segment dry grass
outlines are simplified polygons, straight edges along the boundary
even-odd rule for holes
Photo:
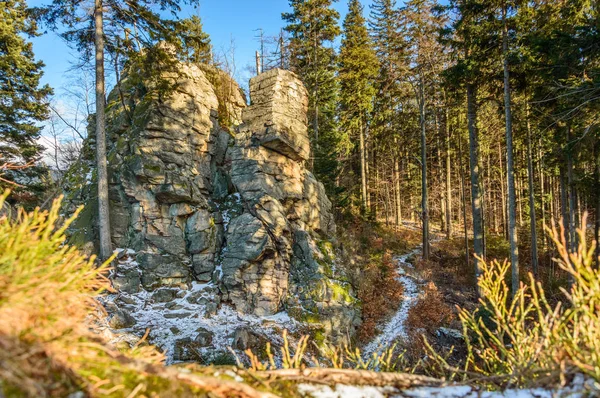
[[[363,278],[358,291],[358,296],[362,303],[362,311],[363,321],[358,332],[359,341],[363,342],[370,341],[377,332],[377,326],[383,320],[395,312],[401,302],[403,291],[403,286],[397,279],[397,275],[396,266],[392,260],[392,253],[386,250],[383,254],[374,255],[371,259],[365,266],[362,272]]]
[[[77,213],[58,227],[60,200],[56,200],[48,212],[36,210],[30,213],[20,211],[15,220],[0,215],[0,395],[10,397],[63,397],[75,392],[82,392],[87,397],[202,397],[209,391],[212,397],[254,397],[263,396],[247,385],[193,374],[191,369],[185,372],[162,366],[164,358],[154,347],[138,344],[121,352],[109,346],[92,331],[95,316],[105,316],[94,298],[110,287],[103,273],[107,270],[108,262],[96,268],[94,258],[88,259],[76,249],[65,244],[64,232]],[[0,209],[8,194],[0,195]],[[201,368],[194,368],[193,372],[202,372]]]
[[[438,364],[450,371],[448,375],[463,380],[473,378],[490,387],[527,386],[559,384],[574,373],[584,373],[600,382],[600,311],[598,305],[600,301],[600,271],[593,266],[595,243],[587,244],[585,230],[578,230],[579,246],[575,252],[568,252],[564,238],[564,232],[553,229],[549,231],[558,253],[556,264],[572,277],[574,282],[571,288],[563,291],[568,302],[566,306],[559,302],[554,305],[548,302],[543,286],[530,275],[527,284],[522,284],[515,296],[510,298],[510,290],[507,284],[507,276],[510,266],[506,261],[483,263],[479,284],[482,294],[479,308],[475,310],[461,309],[460,316],[468,353],[462,369],[454,368],[438,357]]]
[[[425,335],[429,339],[435,338],[438,327],[449,325],[456,318],[452,307],[447,304],[441,292],[433,282],[429,282],[425,287],[422,295],[419,300],[409,311],[407,321],[409,336],[411,344],[408,348],[408,353],[412,359],[416,359],[421,358],[426,349],[422,336]]]

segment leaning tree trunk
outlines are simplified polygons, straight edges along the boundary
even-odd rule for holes
[[[104,260],[110,257],[112,250],[110,230],[107,165],[106,152],[105,109],[105,88],[104,65],[104,43],[103,20],[103,4],[102,0],[95,0],[95,7],[94,11],[95,23],[95,30],[94,34],[95,46],[96,102],[96,119],[95,123],[96,139],[96,154],[98,186],[98,214],[99,236],[99,250],[100,258]]]
[[[529,117],[529,106],[527,103],[526,108],[527,141],[527,152],[528,174],[528,185],[529,193],[530,215],[531,243],[531,256],[533,272],[535,277],[538,278],[538,258],[537,241],[536,220],[535,203],[534,180],[534,173],[532,157],[531,133],[531,129]]]
[[[479,277],[481,273],[480,261],[483,257],[483,230],[482,207],[482,202],[479,172],[479,148],[478,133],[476,123],[476,88],[472,83],[468,83],[466,87],[467,95],[467,110],[469,137],[469,148],[471,183],[472,208],[473,218],[473,241],[475,256],[474,264],[476,277]]]
[[[519,288],[518,241],[516,223],[516,202],[514,172],[513,148],[512,133],[512,123],[510,89],[508,62],[508,31],[506,15],[506,5],[503,8],[503,60],[504,82],[504,97],[506,128],[507,158],[508,194],[509,235],[511,258],[512,292],[513,298]]]

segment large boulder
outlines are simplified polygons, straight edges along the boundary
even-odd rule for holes
[[[127,248],[136,258],[119,262],[112,275],[114,287],[122,293],[137,296],[132,302],[146,303],[149,299],[166,316],[170,310],[175,317],[211,316],[223,303],[233,306],[238,312],[255,316],[269,316],[285,310],[301,321],[316,321],[326,336],[343,337],[352,336],[359,313],[351,288],[343,285],[347,294],[340,295],[340,281],[332,279],[333,255],[323,251],[335,237],[332,207],[323,187],[305,166],[310,154],[307,120],[308,95],[300,80],[291,72],[275,68],[250,80],[250,105],[246,106],[242,92],[234,81],[222,72],[207,66],[180,64],[177,73],[164,76],[173,84],[167,93],[155,93],[152,82],[125,77],[109,96],[107,110],[109,145],[109,189],[112,240],[115,247]],[[92,134],[85,146],[87,154],[72,174],[86,173],[85,180],[78,179],[68,194],[70,207],[89,201],[86,224],[76,224],[74,237],[79,233],[81,242],[91,241],[95,232],[93,148],[95,139]],[[183,360],[195,355],[196,335],[180,336],[175,351]],[[195,297],[194,286],[211,287],[209,295],[202,289],[193,304],[179,297]],[[205,303],[206,313],[190,315],[190,306]]]

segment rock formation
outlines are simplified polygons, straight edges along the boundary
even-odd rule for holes
[[[222,72],[205,66],[181,64],[178,73],[167,76],[174,84],[166,95],[153,93],[148,82],[135,84],[125,77],[111,94],[108,102],[109,166],[112,239],[116,247],[125,248],[112,277],[114,287],[119,290],[118,305],[136,316],[135,297],[146,297],[166,319],[169,311],[193,317],[215,315],[221,306],[231,305],[240,313],[255,316],[270,316],[284,310],[300,322],[312,322],[322,336],[339,340],[353,334],[358,318],[358,311],[352,288],[336,270],[331,240],[335,237],[335,224],[324,188],[305,167],[310,151],[307,124],[308,93],[297,77],[289,71],[273,69],[250,80],[251,105],[247,106],[238,85]],[[72,205],[89,202],[87,214],[74,228],[74,240],[80,242],[93,241],[93,208],[95,171],[83,161],[70,173],[78,178],[68,195]],[[197,314],[198,308],[185,307],[202,296],[205,314]],[[183,331],[181,341],[197,338]],[[188,299],[195,288],[200,289],[193,300]]]

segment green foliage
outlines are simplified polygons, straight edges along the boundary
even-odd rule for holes
[[[564,231],[559,232],[554,227],[550,233],[559,255],[556,260],[560,267],[571,275],[574,282],[571,288],[563,291],[569,304],[551,306],[540,283],[530,274],[528,283],[521,286],[512,299],[510,290],[506,281],[510,266],[508,262],[482,262],[482,273],[478,283],[481,291],[480,308],[473,311],[462,309],[459,314],[468,351],[464,369],[451,369],[440,356],[432,355],[457,378],[480,379],[483,384],[502,387],[507,385],[528,386],[551,382],[560,382],[567,374],[584,373],[600,381],[600,313],[596,305],[600,299],[600,270],[593,266],[595,245],[587,246],[584,228],[578,231],[579,245],[576,251],[569,252],[564,236]]]
[[[199,16],[194,15],[192,17],[181,20],[178,25],[179,30],[177,34],[181,41],[182,50],[180,51],[184,60],[189,62],[209,64],[212,60],[212,48],[209,35],[203,31],[202,22]]]
[[[289,51],[289,62],[292,70],[299,75],[308,90],[309,102],[308,118],[311,143],[313,171],[319,180],[324,183],[329,194],[334,200],[337,192],[336,183],[339,167],[337,159],[340,140],[336,117],[336,106],[338,98],[338,83],[335,75],[336,69],[336,55],[332,43],[340,33],[337,21],[339,14],[331,6],[335,0],[290,0],[292,12],[282,14],[283,20],[289,24],[284,29],[290,34]]]
[[[357,137],[361,129],[365,129],[368,122],[368,114],[372,111],[373,99],[375,92],[374,82],[378,72],[378,61],[373,48],[373,44],[368,34],[365,20],[362,14],[363,9],[358,0],[352,0],[349,4],[349,10],[343,25],[343,36],[339,56],[338,78],[340,82],[340,107],[339,112],[340,126],[343,136],[340,149],[342,154],[347,154],[357,149]]]
[[[40,80],[44,64],[40,61],[35,61],[31,43],[25,38],[38,35],[37,27],[30,15],[25,2],[20,0],[2,0],[0,4],[0,167],[6,163],[21,165],[39,161],[43,148],[37,141],[41,130],[39,123],[48,117],[48,97],[53,92],[48,85],[40,86]],[[26,186],[17,190],[23,193],[40,193],[40,180],[44,171],[42,167],[32,167],[24,169],[12,170],[1,177],[9,181],[16,181]],[[0,188],[7,186],[6,182],[0,180]]]

